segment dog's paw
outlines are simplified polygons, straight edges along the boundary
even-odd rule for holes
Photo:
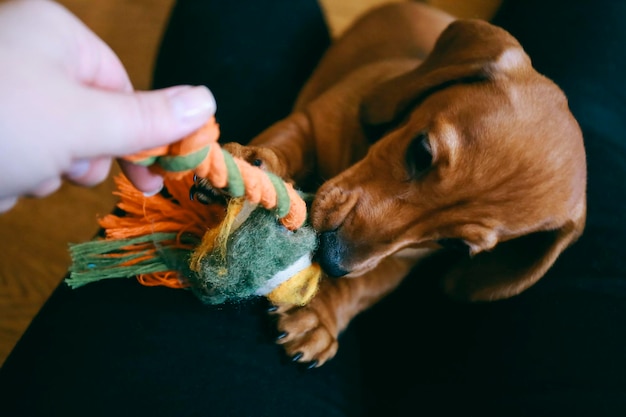
[[[307,305],[302,307],[296,306],[286,306],[274,307],[272,313],[278,317],[277,328],[279,333],[276,342],[284,347],[286,354],[295,362],[308,364],[308,368],[318,367],[334,357],[338,349],[338,333],[336,317],[333,310],[328,307],[322,300],[316,297]]]

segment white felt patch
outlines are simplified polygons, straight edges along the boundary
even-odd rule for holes
[[[305,254],[284,270],[280,271],[267,281],[264,286],[261,287],[256,290],[255,294],[265,296],[271,292],[281,284],[290,278],[311,265],[311,254]]]

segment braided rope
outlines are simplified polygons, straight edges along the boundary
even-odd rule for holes
[[[241,158],[235,157],[218,145],[219,127],[213,117],[202,128],[174,144],[143,152],[124,158],[131,162],[147,166],[161,175],[178,178],[191,171],[199,177],[205,179],[216,188],[224,190],[233,197],[245,197],[249,202],[260,205],[269,210],[275,210],[280,222],[290,230],[296,230],[304,224],[307,214],[306,203],[291,184],[285,182],[279,177],[250,164]]]

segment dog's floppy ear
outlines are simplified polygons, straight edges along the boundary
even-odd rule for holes
[[[508,70],[515,70],[531,62],[517,41],[504,30],[481,20],[473,19],[465,19],[452,22],[440,35],[433,50],[422,64],[412,71],[401,75],[377,86],[365,97],[361,104],[361,122],[366,126],[383,126],[391,124],[403,116],[408,107],[435,91],[456,83],[464,83],[491,79]]]
[[[501,299],[516,295],[523,291],[538,281],[554,263],[560,254],[580,236],[584,227],[585,219],[585,204],[583,200],[578,207],[582,207],[576,217],[566,221],[560,228],[553,230],[539,231],[499,243],[492,250],[481,252],[473,256],[467,257],[453,263],[444,274],[443,279],[444,291],[455,298],[476,301],[487,301]]]

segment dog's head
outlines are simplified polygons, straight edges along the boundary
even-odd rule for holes
[[[314,226],[322,233],[318,257],[329,275],[359,275],[373,268],[384,258],[402,249],[412,247],[453,247],[467,251],[468,257],[451,267],[444,281],[449,293],[473,299],[497,299],[517,294],[541,278],[563,250],[580,235],[584,226],[586,207],[586,166],[581,130],[569,110],[565,96],[555,84],[534,70],[528,57],[518,42],[504,30],[479,20],[461,20],[453,23],[442,33],[429,57],[416,69],[374,87],[362,102],[361,117],[364,130],[376,136],[366,157],[322,186],[313,205],[311,217]]]

